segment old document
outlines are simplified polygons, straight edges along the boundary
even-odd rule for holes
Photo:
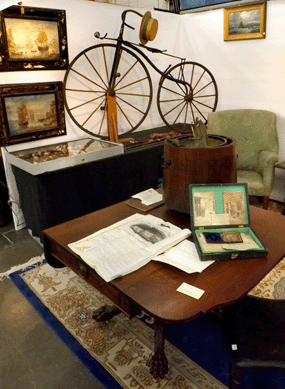
[[[107,282],[136,270],[146,264],[154,257],[160,254],[188,237],[191,233],[189,229],[183,230],[176,226],[152,215],[148,215],[134,214],[134,215],[97,232],[79,241],[67,245],[86,262],[90,267],[94,268],[101,277]]]

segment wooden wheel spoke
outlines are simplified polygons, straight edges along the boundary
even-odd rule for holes
[[[126,88],[130,86],[132,86],[136,84],[145,80],[147,80],[147,77],[143,77],[145,78],[140,79],[126,85],[121,87],[121,88],[116,89],[115,92],[118,93],[116,92]]]
[[[133,105],[127,101],[118,96],[117,95],[117,99],[121,100],[122,101],[126,104],[128,105],[142,114],[143,114],[145,113],[138,108]]]
[[[193,92],[201,80],[204,75],[206,71],[204,70],[202,74],[201,75],[193,88]]]
[[[182,102],[178,104],[170,110],[167,112],[166,112],[164,116],[165,116],[172,112],[180,106],[181,106],[182,103],[183,105],[184,99]]]
[[[160,103],[166,103],[178,101],[185,100],[181,98],[179,99],[174,99],[164,100],[160,100]]]
[[[213,108],[213,107],[203,103],[194,99],[193,101],[195,101],[195,103],[199,104],[208,108],[212,110]]]
[[[83,124],[82,122],[82,126],[84,126],[89,120],[98,110],[100,108],[101,104],[99,104],[97,108],[92,112],[84,122]],[[105,100],[106,102],[106,97]]]
[[[101,95],[101,96],[95,98],[83,103],[78,105],[71,108],[70,107],[70,111],[81,107],[91,103],[101,98],[103,98],[101,97],[105,95]]]
[[[213,94],[208,94],[210,95],[206,95],[196,96],[195,94],[195,99],[202,98],[214,97],[217,95]]]
[[[190,104],[191,111],[192,115],[192,120],[194,124],[195,122],[195,114],[194,113],[192,104]]]
[[[118,103],[117,101],[117,105],[119,109],[129,124],[132,130],[133,126],[130,121],[129,119],[121,107]]]
[[[192,100],[191,106],[192,104],[195,108],[203,118],[206,122],[206,118],[203,114],[194,103]],[[194,116],[194,114],[193,112],[193,118]],[[194,122],[195,122],[195,118],[194,118]]]
[[[195,65],[193,63],[191,75],[190,84],[191,86],[193,84],[194,72]],[[194,88],[193,89],[194,91]]]
[[[176,123],[179,117],[183,111],[185,107],[185,104],[187,107],[187,102],[185,102],[185,103],[178,114],[174,122],[173,123],[173,124],[177,124]]]
[[[102,46],[103,55],[104,63],[106,74],[106,76],[108,81],[108,85],[110,88],[109,75],[107,63],[106,57],[105,48],[106,47]]]
[[[107,85],[97,70],[94,66],[92,62],[90,60],[86,53],[84,54],[87,60],[91,66],[92,68],[96,73],[104,85],[106,89],[107,88],[109,87]]]
[[[87,77],[81,73],[72,68],[71,67],[71,71],[72,71],[77,74],[81,77],[85,79],[93,84],[97,86],[103,90],[105,90],[102,86],[98,84],[94,81]]]
[[[132,93],[120,92],[115,94],[118,96],[119,95],[132,96],[145,97],[149,98],[151,96],[148,94],[144,94]]]
[[[199,90],[194,94],[194,96],[201,92],[203,90],[213,83],[212,79],[211,81]]]
[[[186,123],[188,111],[188,104],[186,104],[186,106],[185,115],[183,128],[185,129],[186,127]]]
[[[115,86],[115,89],[119,84],[119,83],[123,82],[122,81],[130,72],[135,66],[138,62],[139,61],[135,61],[135,62],[125,73],[118,81]]]
[[[181,95],[183,94],[178,93],[178,92],[164,86],[162,86],[161,89],[163,89],[175,94],[176,94],[184,98],[185,94]]]
[[[75,89],[67,88],[64,90],[74,92],[79,92],[94,93],[102,93],[102,90],[98,91],[94,90],[85,90]]]
[[[210,109],[211,110],[215,107],[211,107],[210,105],[202,103],[201,101],[194,99],[193,100],[194,102],[198,104],[203,105],[205,107]]]

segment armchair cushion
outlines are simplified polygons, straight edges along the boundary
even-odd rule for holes
[[[242,109],[236,110],[229,110],[213,112],[208,115],[208,133],[227,136],[236,139],[238,156],[237,165],[237,172],[238,182],[244,182],[248,184],[249,195],[269,196],[272,190],[274,177],[274,166],[278,159],[278,139],[276,127],[276,114],[265,110]]]

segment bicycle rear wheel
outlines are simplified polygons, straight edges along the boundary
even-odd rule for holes
[[[165,124],[174,130],[183,131],[190,131],[190,124],[195,122],[196,118],[200,119],[207,124],[207,117],[209,112],[215,111],[218,100],[218,90],[216,82],[213,76],[209,70],[201,64],[194,62],[182,62],[169,69],[165,74],[179,80],[185,81],[191,85],[193,91],[189,91],[186,86],[174,80],[170,80],[164,76],[161,77],[158,89],[157,98],[158,111]]]
[[[88,48],[84,50],[76,56],[70,64],[65,75],[63,84],[65,105],[68,113],[75,124],[85,132],[91,135],[106,139],[108,138],[107,110],[107,95],[109,91],[109,81],[113,63],[116,47],[114,44],[100,44]],[[152,98],[152,85],[149,73],[145,65],[139,57],[129,49],[122,47],[120,60],[116,80],[115,93],[117,114],[118,132],[119,138],[132,132],[139,127],[149,112]]]

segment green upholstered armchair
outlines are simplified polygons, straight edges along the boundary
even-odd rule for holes
[[[207,130],[208,134],[215,134],[227,136],[236,139],[238,156],[237,167],[237,181],[243,183],[248,183],[248,194],[263,197],[263,208],[267,209],[274,179],[274,166],[278,160],[278,139],[276,127],[276,114],[265,110],[243,109],[228,110],[213,112],[208,115],[208,126]]]

